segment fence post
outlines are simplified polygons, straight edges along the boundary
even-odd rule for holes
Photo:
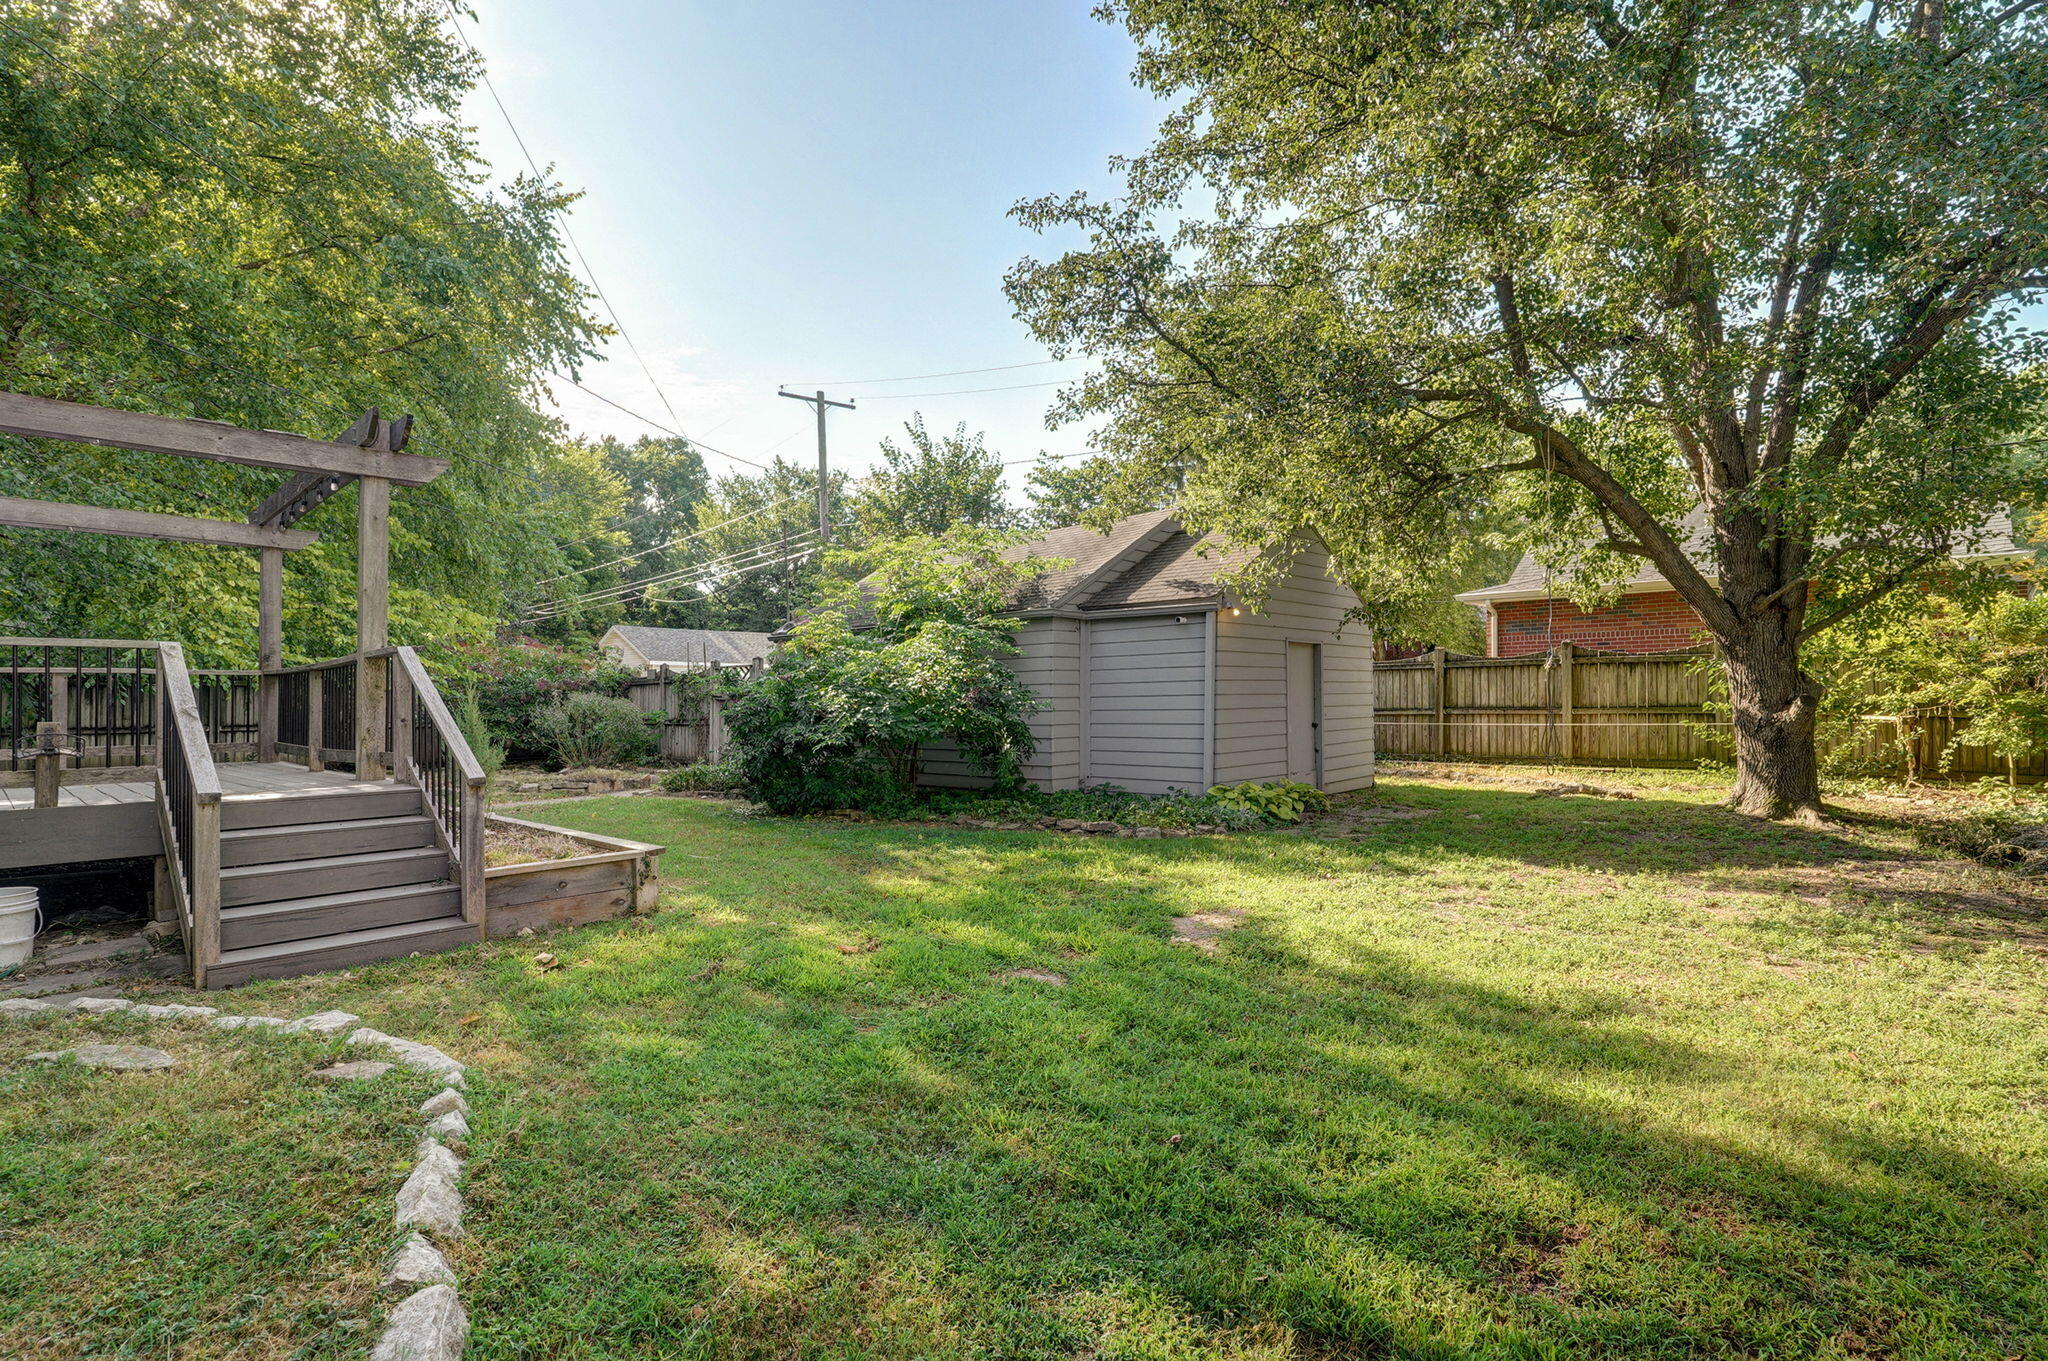
[[[1433,751],[1436,759],[1443,760],[1447,749],[1446,732],[1446,669],[1447,655],[1443,646],[1436,646],[1431,653],[1434,716],[1433,723]]]
[[[62,721],[37,723],[33,778],[33,806],[38,809],[57,807],[60,798],[61,782],[61,758],[66,752],[63,742],[66,727]]]
[[[722,698],[715,693],[709,693],[705,698],[707,728],[705,760],[714,763],[721,761],[724,757],[725,735]]]
[[[1575,693],[1574,670],[1575,646],[1570,640],[1557,644],[1558,672],[1560,691],[1558,708],[1560,729],[1559,750],[1562,763],[1573,764],[1576,752],[1575,731]]]
[[[325,769],[323,749],[325,739],[324,724],[324,693],[323,672],[320,668],[307,671],[307,736],[308,750],[306,764],[308,771],[318,772]]]

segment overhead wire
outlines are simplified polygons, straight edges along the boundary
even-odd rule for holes
[[[815,539],[815,529],[806,533],[760,544],[718,563],[694,564],[685,569],[532,608],[521,616],[523,620],[540,621],[561,617],[595,605],[614,603],[640,591],[689,579],[701,580],[708,576],[720,577],[719,588],[771,566],[786,564],[822,549],[825,545]],[[801,552],[763,562],[758,555],[792,544],[803,545]]]
[[[784,504],[806,498],[793,495],[773,501],[746,513],[697,530],[686,536],[602,563],[538,580],[531,584],[538,586],[599,570],[634,560],[687,543],[733,524],[754,518]]]
[[[886,378],[876,378],[828,380],[809,380],[784,384],[785,387],[840,387],[883,384],[999,372],[1071,362],[1067,359],[1046,359],[984,368],[915,374]]]

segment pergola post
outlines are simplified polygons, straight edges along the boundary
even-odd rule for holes
[[[359,480],[357,612],[358,620],[357,675],[357,779],[378,781],[388,775],[385,739],[388,696],[389,658],[369,655],[389,646],[389,562],[388,558],[390,482],[383,477],[364,477]]]
[[[281,548],[259,548],[259,673],[257,685],[257,735],[258,761],[276,761],[279,717],[279,672],[283,665],[282,626],[284,554]]]

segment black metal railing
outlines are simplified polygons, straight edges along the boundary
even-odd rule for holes
[[[232,746],[256,743],[258,733],[257,704],[257,673],[252,671],[221,671],[193,671],[191,678],[202,721],[210,742],[216,746]]]
[[[308,746],[310,706],[310,673],[304,669],[282,673],[277,677],[278,697],[278,721],[277,742],[295,747]]]
[[[353,753],[356,747],[356,711],[357,673],[353,658],[339,662],[327,664],[319,668],[322,676],[321,695],[322,743],[326,748]]]
[[[61,723],[68,746],[78,753],[77,765],[132,766],[150,764],[155,743],[156,644],[150,643],[95,642],[75,643],[47,640],[10,640],[0,647],[0,764],[10,771],[30,766],[39,723]]]

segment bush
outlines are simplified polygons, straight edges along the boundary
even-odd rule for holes
[[[1284,823],[1299,823],[1309,816],[1326,810],[1329,805],[1328,794],[1312,785],[1283,781],[1269,783],[1247,782],[1233,786],[1217,785],[1208,790],[1208,797],[1221,803],[1242,807],[1269,821]]]
[[[731,792],[741,789],[744,782],[740,767],[732,761],[698,763],[674,767],[664,772],[660,780],[660,788],[670,792]]]
[[[867,571],[859,583],[836,581],[761,679],[749,685],[727,715],[747,793],[777,813],[805,813],[840,807],[895,814],[914,806],[921,749],[947,741],[974,767],[1003,787],[1016,786],[1018,762],[1035,747],[1026,720],[1036,701],[1006,665],[1017,652],[1003,607],[1012,588],[1045,565],[1007,562],[1000,557],[1006,539],[966,527],[939,539],[921,538],[880,545],[856,555],[835,555],[835,563]]]
[[[575,694],[618,696],[632,673],[602,657],[529,642],[457,646],[451,653],[452,675],[449,688],[468,691],[490,736],[511,756],[528,759],[551,753],[537,726],[539,715]]]
[[[536,713],[532,721],[536,738],[543,750],[565,767],[630,764],[651,758],[657,746],[656,726],[661,716],[642,712],[627,699],[591,693],[576,693]]]

